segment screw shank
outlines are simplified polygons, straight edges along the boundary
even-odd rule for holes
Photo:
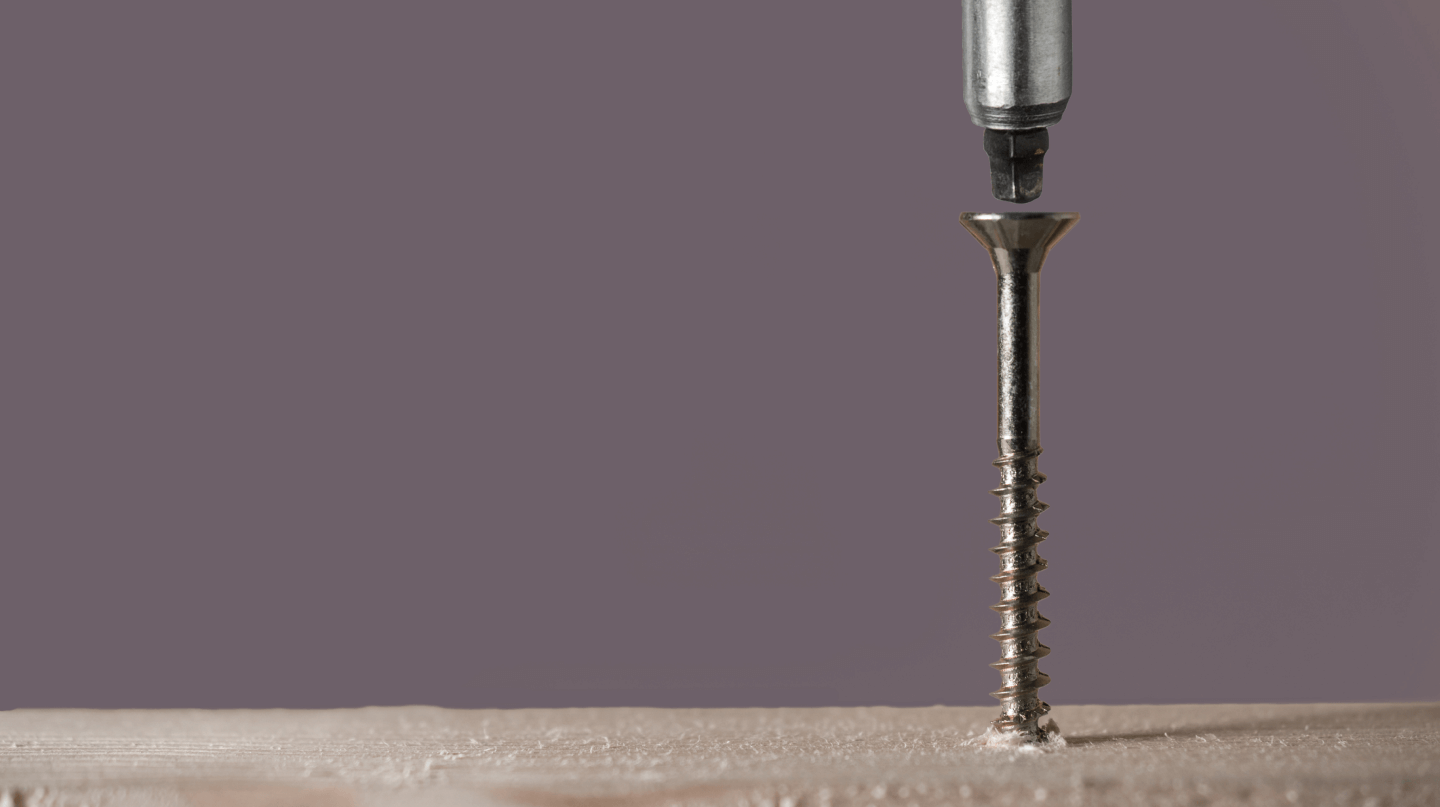
[[[1001,530],[1001,543],[992,550],[1000,557],[1000,572],[991,578],[1001,586],[1001,601],[992,607],[1001,616],[1001,630],[993,636],[1001,643],[1002,658],[992,665],[1002,674],[1002,688],[993,694],[1002,701],[1002,718],[994,723],[1000,731],[1034,741],[1046,737],[1038,722],[1050,710],[1037,693],[1050,679],[1038,669],[1038,662],[1050,649],[1039,642],[1037,632],[1050,623],[1039,612],[1037,603],[1048,595],[1035,576],[1047,566],[1037,549],[1047,534],[1036,522],[1047,506],[1039,500],[1037,487],[1046,478],[1038,471],[1039,439],[1039,294],[1041,252],[1037,257],[1032,251],[996,249],[991,253],[997,276],[997,445],[1001,456],[994,463],[1001,471],[1001,486],[991,492],[1000,497],[1001,515],[993,520]]]
[[[997,446],[1001,455],[1037,450],[1040,445],[1039,422],[1039,266],[1032,270],[1026,269],[997,272],[998,301],[997,310],[998,331],[997,376]]]

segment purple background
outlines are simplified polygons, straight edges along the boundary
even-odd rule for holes
[[[994,572],[994,284],[984,253],[956,222],[960,211],[1012,208],[990,198],[981,138],[960,103],[960,3],[748,2],[9,3],[0,12],[1,279],[0,632],[5,647],[0,706],[195,707],[985,704],[998,684]],[[1052,254],[1044,286],[1045,584],[1051,703],[1418,700],[1440,698],[1437,593],[1437,254],[1440,10],[1425,0],[1164,3],[1116,0],[1075,10],[1075,98],[1053,137],[1041,209],[1080,210],[1084,219]]]

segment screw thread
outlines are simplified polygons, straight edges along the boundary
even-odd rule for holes
[[[1002,716],[992,723],[997,731],[1040,741],[1047,735],[1038,723],[1051,707],[1040,699],[1037,691],[1051,680],[1038,669],[1038,661],[1051,652],[1037,637],[1038,631],[1051,623],[1038,612],[1038,602],[1050,595],[1036,580],[1036,574],[1048,567],[1036,549],[1049,533],[1038,528],[1036,518],[1049,507],[1037,498],[1037,486],[1047,478],[1038,471],[1039,446],[1006,452],[993,462],[1001,471],[1002,485],[990,492],[1001,499],[1002,515],[989,520],[1001,528],[1002,542],[991,550],[999,555],[1001,571],[990,578],[1001,586],[1001,601],[990,607],[1001,615],[1002,629],[991,636],[1002,644],[1002,658],[990,665],[1001,673],[1003,687],[991,694],[1002,702]]]

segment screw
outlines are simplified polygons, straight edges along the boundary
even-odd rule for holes
[[[1001,586],[1002,600],[991,608],[1001,615],[1002,630],[992,635],[1002,645],[1002,658],[991,665],[1001,672],[1002,688],[991,694],[1002,702],[1002,716],[992,723],[996,732],[1008,739],[1024,742],[1042,742],[1048,735],[1038,722],[1051,708],[1039,698],[1038,692],[1051,678],[1038,670],[1038,661],[1051,651],[1038,641],[1037,632],[1051,623],[1038,613],[1038,602],[1049,596],[1035,576],[1047,566],[1036,547],[1049,534],[1039,528],[1035,519],[1048,507],[1037,499],[1037,487],[1046,477],[1038,471],[1039,439],[1039,275],[1049,250],[1078,222],[1078,213],[962,213],[960,221],[988,251],[997,277],[998,360],[997,409],[997,443],[1000,455],[993,463],[1001,470],[1002,485],[991,492],[1001,498],[1002,514],[990,521],[999,526],[1003,540],[991,550],[999,555],[1001,571],[990,578]]]

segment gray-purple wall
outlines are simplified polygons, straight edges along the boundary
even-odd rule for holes
[[[265,2],[212,4],[141,2],[5,5],[0,32],[0,706],[195,707],[985,704],[996,685],[994,526],[994,275],[957,213],[1014,208],[990,198],[981,137],[961,105],[960,2]],[[1053,138],[1040,209],[1079,210],[1084,219],[1050,256],[1043,301],[1045,572],[1050,703],[1423,700],[1440,698],[1436,562],[1440,11],[1428,1],[1114,0],[1075,8],[1075,95]]]

